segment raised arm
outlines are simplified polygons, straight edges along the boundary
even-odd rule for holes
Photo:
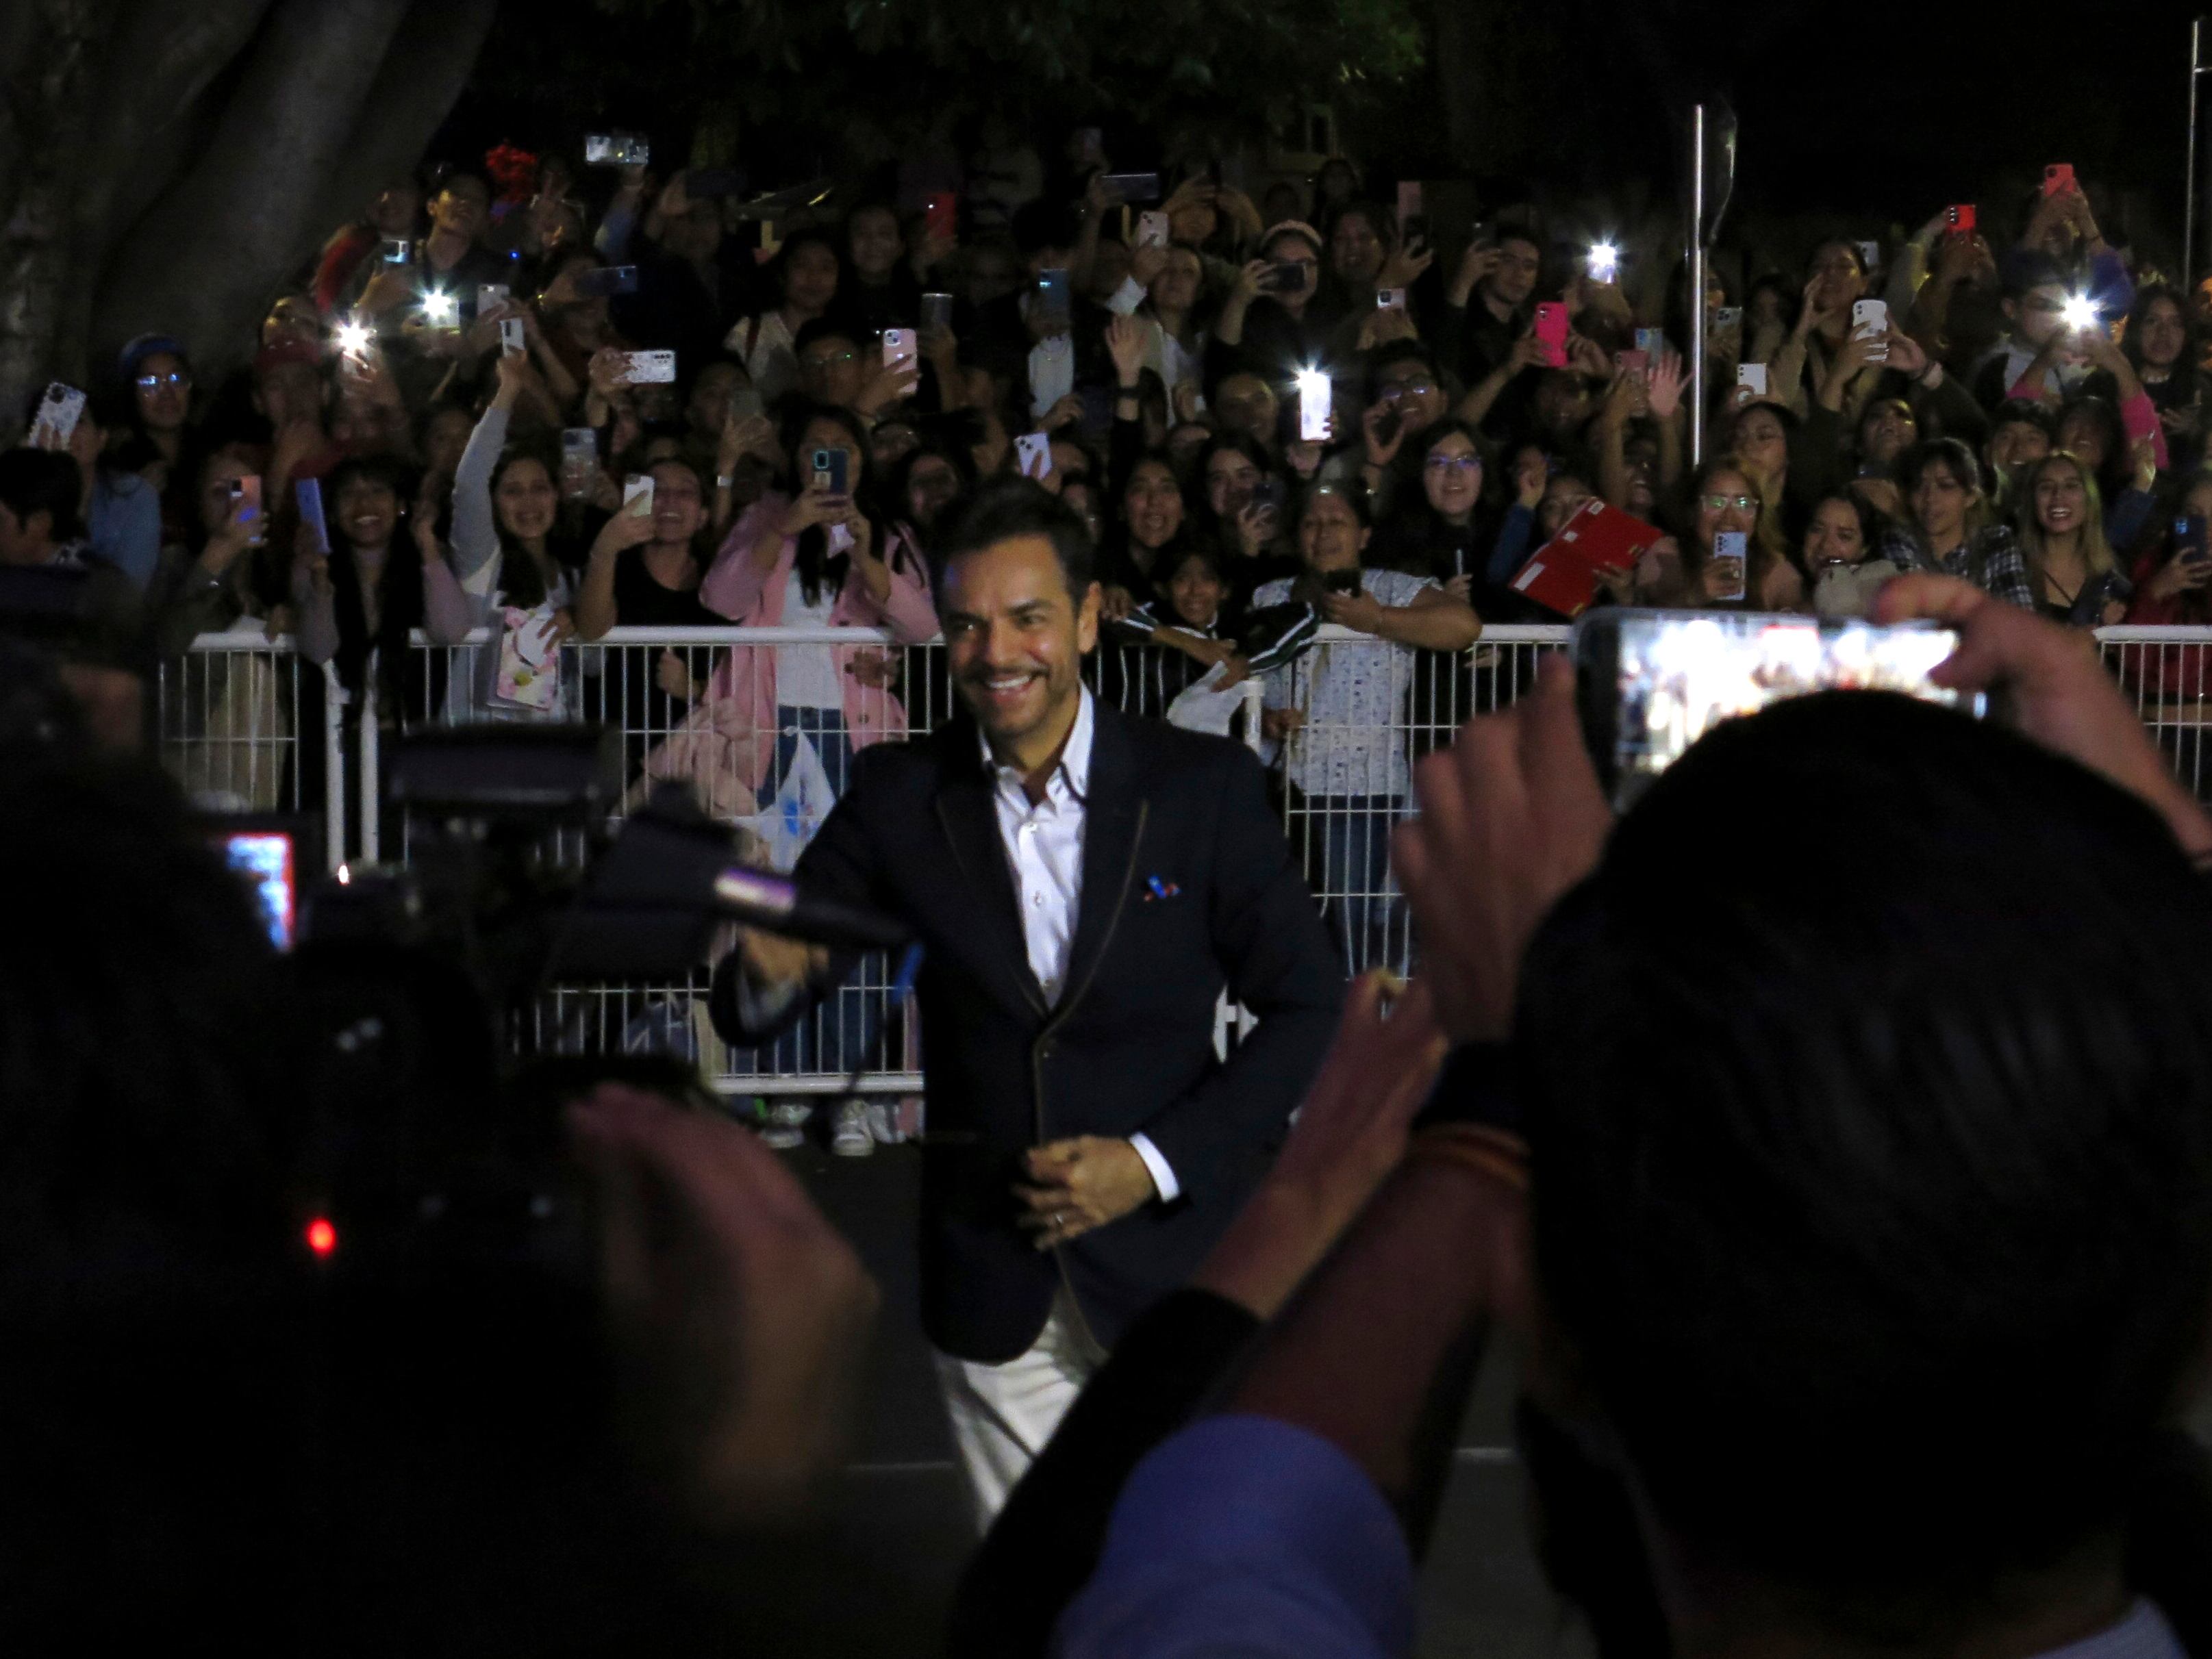
[[[490,492],[490,477],[506,443],[513,410],[522,392],[522,379],[514,360],[502,355],[497,365],[497,391],[471,435],[456,470],[452,503],[452,554],[456,574],[463,581],[477,575],[500,550]]]

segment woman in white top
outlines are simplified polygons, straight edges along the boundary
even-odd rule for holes
[[[447,720],[454,724],[490,720],[579,718],[581,702],[572,653],[563,665],[559,698],[543,708],[497,695],[500,641],[510,610],[526,613],[531,653],[556,652],[575,635],[574,560],[561,557],[560,495],[553,458],[539,447],[507,445],[511,415],[532,373],[523,358],[502,356],[498,362],[496,394],[473,430],[456,470],[452,501],[451,549],[454,571],[474,607],[474,625],[489,629],[493,638],[485,647],[459,647],[449,684]]]
[[[1267,675],[1262,731],[1287,747],[1288,828],[1305,854],[1309,879],[1330,915],[1334,933],[1353,972],[1387,963],[1405,967],[1404,940],[1392,938],[1388,841],[1410,788],[1407,697],[1413,683],[1415,650],[1461,651],[1474,642],[1481,626],[1472,607],[1427,578],[1360,566],[1371,532],[1364,496],[1325,485],[1306,496],[1297,537],[1304,574],[1261,585],[1252,596],[1254,610],[1299,599],[1314,607],[1323,621],[1373,638],[1316,647],[1311,653]]]
[[[823,315],[836,300],[842,263],[833,235],[825,229],[810,228],[795,233],[781,245],[775,264],[783,300],[778,307],[738,322],[725,338],[725,346],[741,359],[763,404],[773,410],[781,397],[798,387],[799,376],[793,342],[803,325]]]

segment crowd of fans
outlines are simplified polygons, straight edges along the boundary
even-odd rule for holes
[[[1528,554],[1594,497],[1664,529],[1632,569],[1605,573],[1601,599],[1854,611],[1887,568],[1944,569],[2072,624],[2202,620],[2211,568],[2179,520],[2203,516],[2202,301],[2108,244],[2070,167],[2024,204],[1947,208],[1893,246],[1838,234],[1792,269],[1709,288],[1706,463],[1688,467],[1685,305],[1674,254],[1505,201],[1444,253],[1344,161],[1246,193],[1209,160],[1122,174],[1086,129],[1054,166],[1018,144],[963,179],[915,167],[747,203],[732,172],[592,167],[503,148],[489,157],[503,185],[465,165],[393,182],[271,303],[246,368],[210,383],[196,359],[235,360],[244,343],[143,336],[125,346],[67,436],[47,431],[2,467],[11,562],[79,558],[119,571],[173,645],[191,629],[266,617],[356,678],[370,645],[417,626],[441,640],[515,608],[586,640],[617,625],[781,618],[786,598],[712,571],[795,538],[796,618],[886,622],[884,572],[927,592],[930,529],[977,479],[1019,468],[1067,495],[1098,534],[1110,611],[1206,667],[1231,656],[1257,596],[1282,580],[1328,621],[1385,637],[1412,594],[1437,610],[1417,642],[1454,645],[1484,620],[1553,620],[1510,586]],[[321,483],[326,524],[301,539],[297,484]],[[1724,532],[1747,538],[1745,591],[1711,550]],[[1328,380],[1327,437],[1303,419],[1316,373]],[[884,678],[866,658],[820,665],[825,682]],[[652,510],[623,517],[624,478],[653,479]],[[1565,343],[1538,337],[1537,305],[1565,307]],[[1330,570],[1405,575],[1382,587],[1331,585]],[[841,488],[811,465],[823,448],[846,450]],[[674,664],[662,690],[686,701],[705,690]],[[1190,571],[1218,598],[1175,601]]]

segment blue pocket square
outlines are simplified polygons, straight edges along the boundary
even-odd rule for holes
[[[1151,902],[1156,900],[1164,901],[1176,896],[1182,891],[1178,884],[1158,876],[1151,876],[1146,880],[1146,891],[1139,902]]]

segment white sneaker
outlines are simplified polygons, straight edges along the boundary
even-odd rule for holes
[[[867,1125],[873,1139],[882,1145],[902,1145],[908,1138],[898,1119],[898,1103],[895,1100],[873,1100],[866,1103]]]
[[[797,1149],[805,1142],[805,1126],[811,1112],[811,1105],[802,1101],[777,1101],[769,1103],[761,1136],[763,1143],[772,1149],[780,1151]]]
[[[868,1106],[860,1101],[846,1101],[838,1107],[831,1136],[831,1152],[837,1156],[853,1158],[872,1156],[876,1145],[871,1129]]]

